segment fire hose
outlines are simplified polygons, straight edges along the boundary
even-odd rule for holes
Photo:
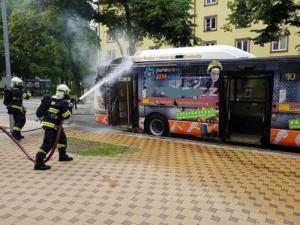
[[[62,120],[59,126],[56,136],[55,141],[50,151],[44,161],[44,163],[45,163],[51,159],[55,151],[61,134],[63,127],[64,120]],[[28,153],[20,143],[7,131],[4,127],[0,126],[0,130],[2,130],[20,149],[27,157],[30,161],[35,162],[36,162]],[[77,104],[79,101],[80,100],[72,99],[71,98],[71,103],[73,103],[76,110],[77,110]],[[42,126],[41,128],[31,129],[33,130],[23,131],[24,132],[29,132],[37,130],[42,129]],[[84,115],[83,113],[82,115]]]
[[[64,120],[62,120],[59,126],[56,136],[55,141],[53,145],[51,150],[45,159],[44,162],[45,163],[51,159],[56,149],[63,127]],[[33,162],[36,162],[27,152],[21,144],[4,128],[0,126],[0,130],[2,130],[10,139],[14,141],[16,145],[20,148],[27,157],[27,158]]]

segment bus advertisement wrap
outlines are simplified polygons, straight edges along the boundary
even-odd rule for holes
[[[95,96],[96,117],[99,122],[128,129],[134,131],[138,128],[147,133],[157,136],[164,136],[170,133],[196,136],[224,142],[263,145],[279,145],[300,147],[300,56],[257,58],[242,51],[228,46],[212,46],[210,47],[203,47],[149,50],[135,53],[132,69],[128,71],[113,84],[105,85]],[[122,59],[117,59],[105,68],[103,76],[118,67],[122,63]],[[201,58],[190,59],[184,56],[188,53],[200,54]]]

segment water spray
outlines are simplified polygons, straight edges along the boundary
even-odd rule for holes
[[[83,100],[85,98],[103,85],[107,83],[111,84],[112,83],[123,75],[130,71],[131,68],[133,64],[134,63],[130,60],[132,59],[126,59],[119,65],[110,73],[102,79],[93,87],[79,98],[79,101]]]

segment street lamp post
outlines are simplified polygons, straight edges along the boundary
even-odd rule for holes
[[[6,88],[10,88],[11,78],[11,66],[10,62],[9,45],[8,30],[7,15],[6,4],[6,0],[1,0],[2,15],[3,27],[4,46],[5,52],[6,73],[6,80],[5,85],[6,83]],[[12,133],[13,129],[13,125],[14,123],[12,115],[10,113],[9,117],[10,125],[10,130]]]
[[[100,39],[101,41],[100,30],[100,25],[98,22],[96,26],[97,42],[97,66],[99,66],[101,61],[101,54],[100,50],[101,46]],[[101,4],[100,0],[94,0],[93,3],[97,5],[97,11],[99,14],[100,10],[100,2]]]

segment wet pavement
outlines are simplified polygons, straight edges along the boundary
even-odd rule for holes
[[[79,129],[69,126],[66,130],[68,136],[88,140],[133,147],[139,150],[131,154],[113,157],[87,157],[74,155],[75,161],[62,163],[57,161],[58,157],[56,153],[48,164],[52,166],[51,171],[33,171],[33,165],[25,156],[4,134],[0,132],[0,225],[17,224],[102,224],[106,225],[149,224],[161,225],[226,224],[300,224],[300,156],[296,154],[273,152],[241,147],[234,147],[210,144],[173,138],[160,139],[148,136],[97,129]],[[43,134],[41,129],[30,133],[25,133],[25,139],[21,142],[32,156],[41,143]],[[37,122],[29,120],[24,129],[36,128],[40,126]],[[1,125],[8,125],[7,116],[0,116]]]

